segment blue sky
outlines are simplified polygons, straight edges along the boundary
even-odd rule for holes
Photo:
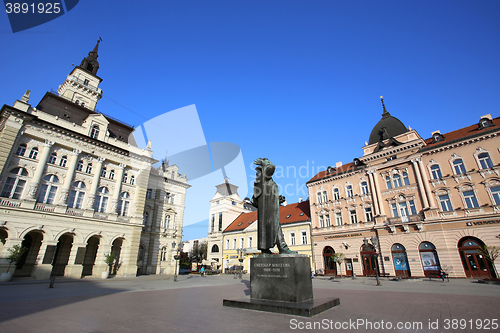
[[[12,34],[6,14],[0,14],[1,65],[2,84],[0,103],[10,105],[28,89],[32,90],[31,101],[34,105],[50,88],[56,90],[75,64],[79,64],[102,36],[99,52],[101,87],[105,94],[98,105],[98,110],[129,123],[138,125],[168,111],[195,104],[207,142],[230,142],[239,145],[245,162],[250,197],[253,171],[250,166],[254,158],[267,157],[285,170],[302,169],[301,174],[278,177],[276,181],[283,188],[288,185],[287,200],[294,203],[306,191],[305,182],[317,172],[317,167],[349,162],[362,155],[362,147],[382,113],[379,96],[383,95],[387,110],[425,138],[437,129],[443,133],[475,123],[485,114],[500,116],[500,1],[253,1],[169,1],[146,2],[81,0],[74,9],[53,21],[23,32]],[[186,239],[205,236],[207,231],[206,222],[184,228]],[[203,207],[185,207],[189,209],[205,210],[208,218],[208,204]]]

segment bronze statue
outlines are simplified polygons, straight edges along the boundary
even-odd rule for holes
[[[254,161],[256,168],[256,179],[254,183],[254,193],[251,202],[258,210],[258,248],[264,254],[272,254],[271,250],[276,244],[280,254],[295,254],[296,252],[289,249],[284,238],[280,223],[279,216],[280,199],[284,202],[284,197],[279,195],[278,188],[272,177],[275,171],[275,166],[266,158],[259,158]]]

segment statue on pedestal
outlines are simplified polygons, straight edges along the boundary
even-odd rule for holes
[[[272,178],[275,171],[275,165],[266,158],[259,158],[254,161],[256,168],[256,179],[254,185],[254,193],[251,202],[258,210],[258,248],[264,254],[272,254],[271,250],[276,244],[280,254],[295,254],[298,253],[289,249],[284,238],[280,223],[279,214],[280,198],[285,199],[278,193],[278,187]]]

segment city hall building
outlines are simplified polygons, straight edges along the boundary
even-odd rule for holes
[[[447,133],[433,132],[430,138],[424,139],[414,129],[408,128],[398,119],[389,114],[382,99],[383,110],[382,119],[375,125],[363,150],[363,155],[344,165],[340,162],[324,171],[320,172],[307,182],[311,205],[312,232],[316,269],[325,274],[374,276],[378,267],[380,275],[406,278],[433,276],[438,274],[442,267],[452,278],[486,278],[495,277],[493,266],[478,250],[480,246],[500,246],[500,151],[500,118],[492,118],[489,114],[478,118],[475,124]],[[334,253],[343,253],[346,261],[335,263]]]
[[[12,106],[4,105],[0,112],[0,272],[6,272],[9,266],[6,258],[14,244],[28,249],[11,270],[15,276],[29,276],[39,279],[48,279],[51,275],[78,278],[86,276],[98,276],[108,268],[104,261],[105,254],[114,253],[116,258],[110,273],[122,276],[134,276],[139,273],[173,274],[175,263],[173,256],[181,242],[185,194],[188,187],[186,177],[179,174],[177,166],[165,162],[158,169],[151,166],[158,161],[152,158],[151,141],[144,150],[138,147],[132,134],[133,127],[97,111],[96,106],[103,93],[99,86],[102,80],[98,75],[98,43],[79,66],[75,66],[56,92],[47,92],[35,108],[30,103],[29,90]]]

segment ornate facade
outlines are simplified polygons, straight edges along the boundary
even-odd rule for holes
[[[156,171],[150,166],[158,161],[152,158],[151,142],[145,150],[137,147],[132,134],[133,127],[96,111],[96,105],[102,94],[99,84],[103,80],[96,75],[100,64],[96,61],[99,42],[82,62],[72,70],[57,92],[47,92],[35,108],[29,102],[29,91],[12,106],[4,105],[0,112],[0,272],[6,272],[8,249],[19,244],[28,249],[16,266],[14,276],[32,276],[38,279],[45,279],[53,275],[77,278],[84,276],[98,276],[108,268],[104,261],[105,254],[113,253],[117,256],[111,273],[123,276],[134,276],[138,273],[170,273],[173,261],[171,254],[172,242],[181,243],[184,196],[188,187],[186,179],[177,173],[177,166],[165,166]],[[160,229],[164,212],[172,214],[172,227]],[[165,195],[166,191],[177,196],[169,202]],[[163,248],[168,248],[163,261],[161,252]]]
[[[499,175],[500,163],[500,118],[493,119],[490,115],[482,116],[476,124],[444,134],[433,132],[431,138],[423,139],[415,130],[405,127],[400,120],[390,115],[383,104],[383,116],[371,133],[369,141],[363,148],[364,155],[345,165],[341,163],[317,174],[307,184],[310,196],[316,269],[323,270],[325,274],[360,275],[374,275],[377,265],[381,275],[405,277],[420,277],[436,275],[442,267],[451,277],[471,278],[494,277],[493,265],[482,255],[476,251],[480,246],[500,246],[500,179]],[[345,253],[346,261],[338,265],[332,260],[333,253]]]

